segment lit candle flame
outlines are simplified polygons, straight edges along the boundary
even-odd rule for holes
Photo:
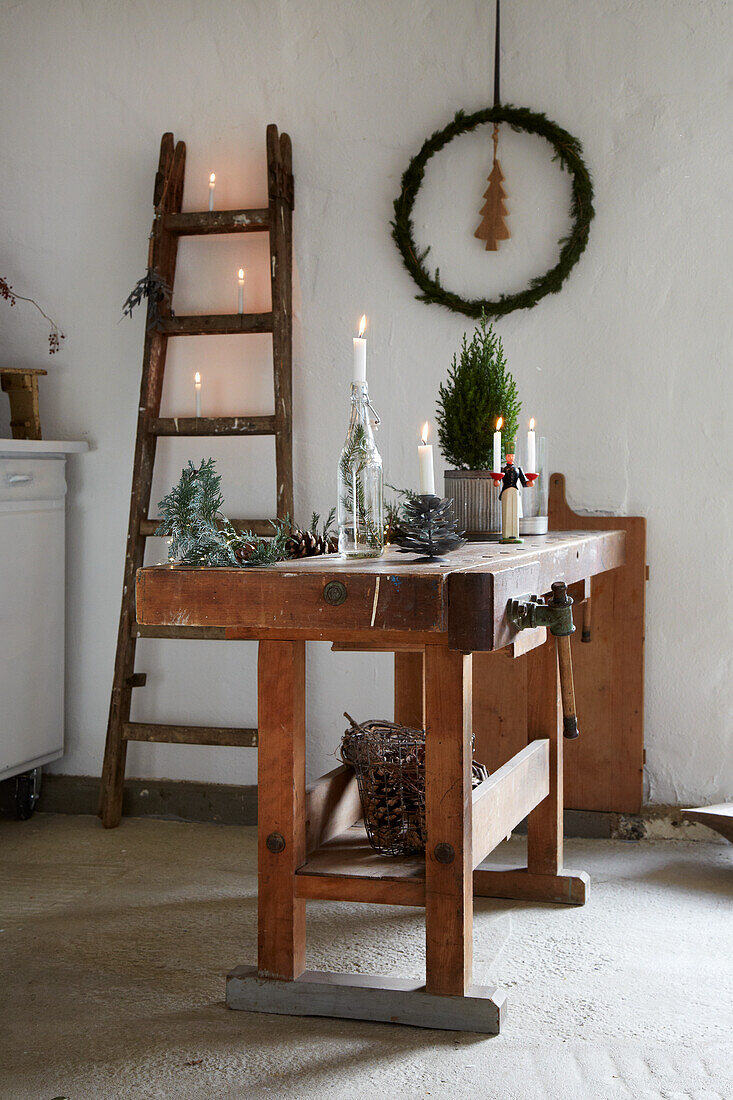
[[[422,429],[422,444],[427,446],[429,423],[425,422]]]
[[[215,183],[215,179],[216,179],[215,173],[211,172],[209,180],[211,186]]]
[[[503,417],[499,417],[496,423],[496,430],[499,431],[502,429],[503,423]]]
[[[534,430],[535,426],[535,418],[531,418],[529,424],[529,430]]]
[[[195,377],[194,379],[196,387],[201,385],[201,377],[199,371],[195,372]]]
[[[360,338],[362,338],[364,334],[366,326],[366,315],[362,315],[359,325],[358,336]]]
[[[244,272],[243,268],[240,268],[238,272],[238,277],[239,281],[243,281],[244,279]]]

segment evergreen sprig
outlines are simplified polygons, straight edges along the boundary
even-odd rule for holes
[[[221,476],[216,472],[214,459],[210,458],[197,467],[190,461],[182,471],[179,481],[158,504],[160,523],[154,534],[169,538],[168,560],[190,565],[235,565],[234,546],[237,534],[230,522],[221,512],[223,497],[221,493]]]
[[[168,561],[180,564],[198,566],[243,567],[270,565],[291,558],[290,544],[297,527],[289,517],[270,521],[272,532],[265,536],[246,530],[238,530],[222,511],[221,476],[217,473],[214,459],[210,458],[197,466],[189,461],[178,482],[158,504],[160,521],[154,535],[169,538]],[[325,542],[331,538],[335,509],[331,509],[322,526],[321,536]],[[312,530],[316,532],[321,521],[318,513],[312,513]]]
[[[221,477],[216,471],[214,459],[209,458],[196,467],[190,460],[182,472],[179,481],[158,504],[160,523],[154,534],[169,539],[168,560],[175,563],[196,566],[245,566],[266,565],[287,559],[285,546],[292,527],[290,519],[271,521],[273,531],[271,537],[259,536],[250,531],[238,531],[222,511]]]
[[[313,534],[327,540],[333,536],[333,530],[336,514],[336,508],[332,507],[322,524],[320,513],[314,511],[311,518],[310,531]]]
[[[451,310],[478,319],[482,314],[495,319],[519,308],[533,308],[545,295],[558,292],[587,246],[590,223],[594,216],[592,179],[584,161],[581,142],[541,113],[529,109],[497,104],[468,115],[459,110],[450,124],[428,137],[403,174],[401,191],[394,203],[394,218],[391,224],[393,238],[401,254],[405,267],[420,289],[417,300],[440,304]],[[438,268],[433,274],[424,266],[429,249],[419,251],[414,239],[413,206],[423,181],[428,160],[456,137],[487,123],[496,124],[504,122],[517,132],[523,131],[543,137],[554,149],[553,159],[572,176],[570,214],[573,224],[570,234],[558,242],[561,247],[557,264],[543,275],[533,278],[525,289],[515,294],[501,295],[496,299],[465,299],[443,287]]]
[[[440,385],[436,411],[440,448],[446,460],[458,469],[480,470],[490,468],[493,454],[493,434],[497,419],[503,417],[502,450],[511,449],[516,436],[521,402],[518,397],[516,382],[507,367],[501,338],[495,333],[492,325],[487,326],[484,314],[469,343],[464,332],[459,358],[454,355],[446,383]]]
[[[404,526],[407,520],[406,504],[413,499],[417,499],[418,495],[413,490],[397,487],[388,483],[388,488],[397,494],[396,500],[385,500],[384,508],[385,514],[385,523],[384,540],[385,544],[397,543],[404,530]]]
[[[249,531],[238,532],[229,522],[231,544],[235,565],[246,566],[264,566],[288,559],[287,544],[292,528],[289,516],[282,520],[270,520],[273,531],[272,536],[259,536]]]
[[[356,513],[357,527],[363,531],[367,544],[376,548],[382,545],[383,533],[381,525],[381,517],[376,517],[365,499],[363,482],[361,476],[368,464],[370,457],[368,441],[365,428],[362,424],[357,424],[340,458],[341,484],[343,488],[342,500],[345,511],[352,514]],[[356,492],[356,506],[354,509],[354,487]]]

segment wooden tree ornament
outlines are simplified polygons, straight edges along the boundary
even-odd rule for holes
[[[495,124],[493,130],[493,162],[492,169],[488,177],[489,186],[484,194],[485,202],[480,212],[482,220],[475,232],[475,237],[486,241],[485,250],[497,251],[499,246],[498,241],[509,239],[511,235],[505,221],[508,211],[505,204],[506,193],[503,188],[504,176],[497,156],[498,136],[498,125]]]

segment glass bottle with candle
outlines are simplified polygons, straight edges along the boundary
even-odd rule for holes
[[[372,413],[376,425],[380,422],[370,403],[365,369],[366,341],[362,338],[366,319],[362,318],[359,337],[354,339],[354,374],[351,389],[351,416],[345,444],[340,457],[338,469],[338,509],[339,549],[342,556],[349,558],[379,557],[383,552],[384,542],[382,461],[375,443],[372,428]]]

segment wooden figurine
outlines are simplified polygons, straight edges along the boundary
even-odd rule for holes
[[[506,453],[506,464],[499,473],[491,473],[497,486],[501,479],[502,486],[499,496],[502,507],[502,532],[501,543],[513,543],[518,544],[522,542],[519,535],[520,499],[519,495],[520,490],[519,486],[530,487],[538,475],[534,473],[525,474],[521,466],[514,466],[514,453]]]

